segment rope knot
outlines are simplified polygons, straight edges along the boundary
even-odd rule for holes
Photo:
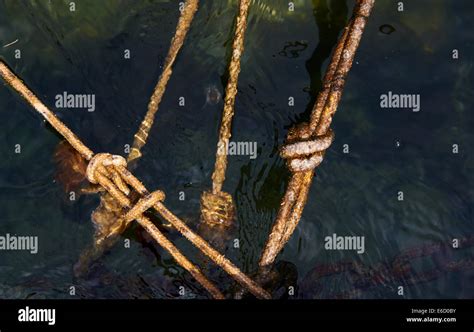
[[[318,166],[323,161],[324,153],[334,140],[334,133],[330,128],[326,134],[319,136],[314,136],[311,131],[307,123],[303,123],[290,129],[288,133],[286,142],[280,151],[281,157],[287,160],[287,165],[292,172],[302,172],[312,170]]]
[[[117,187],[126,195],[128,195],[130,191],[128,187],[124,182],[122,178],[115,168],[121,166],[126,167],[127,163],[125,158],[119,155],[112,155],[108,153],[99,153],[95,155],[90,160],[86,170],[86,176],[89,182],[96,184],[101,182],[97,179],[102,176],[103,177],[110,178]]]
[[[142,218],[142,214],[157,203],[165,200],[165,193],[159,190],[149,193],[145,190],[141,193],[145,196],[132,205],[133,196],[128,194],[130,194],[130,190],[127,183],[133,183],[130,174],[126,168],[127,164],[126,160],[122,156],[105,153],[98,153],[89,162],[86,172],[87,179],[92,183],[101,185],[107,193],[101,196],[101,204],[97,210],[93,212],[93,219],[98,231],[96,235],[96,241],[97,243],[121,233],[131,221]],[[124,206],[127,210],[122,215]]]
[[[164,201],[165,197],[165,193],[161,190],[157,190],[140,199],[123,217],[124,222],[127,224],[136,219],[139,219],[145,212],[156,204],[156,203]]]
[[[233,203],[232,196],[227,193],[222,191],[215,193],[211,191],[204,191],[201,197],[201,211],[202,221],[207,224],[213,226],[219,225],[223,226],[228,227],[232,225],[234,220],[235,214],[235,207]]]
[[[122,166],[126,167],[127,163],[125,159],[121,156],[117,155],[112,155],[108,153],[99,153],[94,155],[89,162],[86,172],[87,179],[92,183],[97,184],[98,182],[96,176],[97,172],[104,173],[104,168],[111,166]]]

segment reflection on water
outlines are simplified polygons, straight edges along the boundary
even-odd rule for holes
[[[474,5],[467,1],[448,2],[417,0],[402,14],[396,11],[396,1],[377,1],[348,80],[340,108],[333,122],[336,138],[316,176],[302,220],[275,267],[278,277],[268,284],[278,297],[288,297],[284,289],[297,282],[295,297],[306,298],[334,297],[368,280],[363,272],[390,265],[393,258],[407,250],[472,236],[473,158],[468,149],[474,143],[472,107],[473,26],[469,16]],[[69,1],[19,1],[0,0],[0,46],[19,39],[17,43],[0,48],[0,54],[40,96],[93,150],[123,154],[124,145],[130,143],[146,109],[147,102],[159,74],[180,12],[173,1],[77,1],[76,13],[69,12]],[[75,285],[78,298],[177,298],[179,285],[187,287],[186,298],[205,298],[209,295],[139,228],[133,225],[123,236],[132,239],[131,249],[120,243],[91,268],[88,278],[74,279],[71,267],[92,239],[93,227],[89,216],[99,202],[96,196],[84,195],[71,202],[55,179],[53,155],[60,138],[9,90],[0,88],[0,111],[5,121],[0,122],[1,149],[0,174],[0,233],[34,234],[39,236],[39,254],[0,252],[0,298],[69,298],[69,286]],[[258,158],[252,161],[246,156],[230,156],[225,190],[233,194],[238,210],[236,228],[222,246],[227,256],[249,274],[256,273],[258,259],[286,186],[288,172],[277,151],[290,126],[308,117],[330,54],[348,18],[354,1],[295,1],[295,12],[288,12],[288,1],[255,0],[250,14],[233,126],[233,140],[258,142]],[[227,65],[229,58],[237,1],[203,0],[176,64],[153,129],[135,173],[149,187],[166,191],[168,207],[197,230],[200,193],[210,187]],[[468,266],[447,271],[435,267],[436,277],[420,283],[406,283],[405,298],[474,297],[473,269]],[[420,113],[379,109],[379,95],[389,91],[422,94]],[[236,289],[223,272],[208,264],[188,243],[171,230],[166,234],[222,288],[230,292]],[[54,95],[64,92],[96,94],[96,112],[54,109]],[[325,251],[324,237],[333,234],[365,236],[366,254],[359,255],[346,251]],[[395,272],[384,272],[382,281],[354,297],[396,297],[396,285],[388,281]],[[315,274],[322,266],[350,261],[367,270],[352,268],[348,285],[344,275],[320,278]],[[473,255],[472,246],[455,254],[445,250],[434,256],[445,263]],[[451,57],[452,48],[459,48],[460,58],[455,62]],[[459,145],[459,154],[451,154],[452,144]],[[131,60],[123,59],[124,50],[130,50]],[[295,107],[288,106],[288,97],[295,97]],[[397,201],[397,192],[404,192],[404,202]],[[239,238],[240,249],[233,248],[233,239]],[[429,261],[416,268],[429,271]],[[184,108],[177,103],[180,97],[185,96]],[[15,144],[21,145],[21,154],[15,154]],[[21,50],[21,59],[15,58],[16,50]],[[185,201],[178,199],[181,191],[185,193]],[[351,153],[342,153],[345,143]]]

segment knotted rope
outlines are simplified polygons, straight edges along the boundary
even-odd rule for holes
[[[5,81],[12,88],[19,94],[59,133],[87,160],[92,161],[88,166],[88,178],[92,181],[96,181],[113,196],[118,203],[128,210],[124,220],[128,220],[134,213],[153,202],[153,209],[178,230],[181,234],[244,287],[257,297],[262,298],[271,298],[270,294],[263,289],[255,282],[243,273],[223,255],[213,248],[202,238],[191,230],[187,225],[164,206],[161,200],[164,196],[158,192],[149,197],[150,194],[146,188],[126,167],[122,157],[105,154],[95,155],[63,122],[59,120],[7,66],[4,62],[0,60],[0,75]],[[201,271],[188,260],[159,230],[149,219],[142,215],[135,219],[162,247],[170,253],[177,263],[192,274],[195,279],[199,282],[216,298],[224,298],[221,292],[203,275]],[[134,189],[139,195],[145,197],[144,204],[133,207],[130,200],[125,193],[129,190],[128,186]]]
[[[136,204],[132,206],[128,197],[130,190],[117,169],[118,166],[126,167],[127,163],[124,157],[117,155],[113,155],[106,153],[98,153],[90,160],[86,172],[87,179],[94,184],[99,184],[123,207],[130,208],[130,210],[116,221],[113,228],[108,230],[106,237],[112,237],[121,233],[128,225],[132,221],[142,216],[142,214],[155,204],[165,200],[165,195],[162,191],[158,190],[149,194],[145,198],[141,198]]]
[[[202,221],[210,225],[215,225],[215,224],[227,226],[232,224],[235,214],[235,207],[231,195],[223,191],[222,188],[225,178],[225,174],[227,166],[227,149],[231,134],[231,125],[234,113],[234,107],[237,90],[238,78],[240,71],[240,60],[244,50],[244,40],[247,23],[247,18],[250,5],[250,0],[240,0],[239,7],[239,13],[236,20],[236,26],[232,48],[232,54],[228,69],[229,77],[226,88],[224,100],[224,106],[219,135],[214,172],[212,176],[212,191],[207,191],[202,194],[201,199],[201,209]]]
[[[87,179],[94,184],[99,184],[124,208],[129,209],[115,224],[101,241],[105,242],[119,234],[126,228],[131,221],[136,220],[141,224],[160,245],[165,248],[178,263],[191,273],[195,279],[217,299],[224,299],[223,295],[212,282],[207,279],[200,270],[185,257],[158,229],[147,217],[143,216],[144,212],[157,203],[165,200],[165,194],[159,190],[147,195],[132,206],[130,199],[128,197],[130,190],[118,167],[126,168],[127,164],[126,160],[122,156],[105,153],[98,153],[90,159],[86,172]]]
[[[325,150],[330,146],[334,138],[333,130],[329,130],[327,134],[320,136],[313,136],[307,123],[298,125],[289,130],[286,143],[280,150],[280,156],[287,160],[287,165],[292,173],[301,172],[314,170],[323,160]]]
[[[208,191],[204,191],[201,196],[201,213],[202,221],[206,224],[210,226],[215,225],[221,225],[226,227],[230,227],[233,223],[235,215],[235,209],[232,197],[229,193],[220,191],[215,193]]]
[[[322,161],[324,152],[329,146],[333,139],[333,135],[329,127],[340,100],[347,75],[350,69],[363,32],[375,0],[358,0],[351,19],[337,45],[323,80],[323,89],[319,94],[311,114],[310,123],[301,125],[290,130],[286,144],[281,151],[282,157],[288,159],[288,165],[292,174],[286,192],[279,209],[278,214],[261,256],[259,264],[262,267],[272,264],[278,254],[291,237],[301,217],[302,212],[307,199],[309,188],[314,174],[314,170]]]

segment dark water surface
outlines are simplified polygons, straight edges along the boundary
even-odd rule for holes
[[[283,279],[279,285],[295,285],[297,298],[324,298],[359,289],[358,298],[396,298],[398,285],[405,285],[405,298],[474,298],[474,266],[467,264],[446,272],[445,264],[474,257],[473,245],[438,250],[431,257],[417,258],[410,271],[394,283],[393,272],[377,269],[390,263],[401,253],[435,244],[450,245],[453,238],[468,238],[474,235],[473,200],[474,88],[474,3],[470,1],[425,0],[405,1],[405,12],[397,12],[397,1],[377,0],[347,82],[343,98],[333,122],[336,138],[316,176],[299,226],[277,261]],[[131,143],[160,72],[179,14],[177,1],[76,1],[76,12],[69,12],[69,1],[24,1],[0,0],[0,55],[56,114],[93,150],[123,154],[124,145]],[[81,196],[72,203],[54,178],[55,168],[53,153],[61,138],[6,86],[0,88],[0,234],[38,235],[39,253],[0,251],[0,298],[70,298],[69,287],[75,285],[78,298],[177,298],[179,286],[186,286],[188,298],[206,298],[208,294],[138,227],[131,227],[123,236],[131,239],[131,249],[124,248],[121,242],[96,263],[87,278],[77,280],[71,271],[82,250],[91,242],[94,229],[89,216],[98,203],[98,196]],[[277,151],[291,125],[307,119],[334,45],[350,15],[354,1],[295,0],[296,12],[288,12],[288,1],[256,0],[251,8],[233,126],[233,140],[258,142],[258,157],[231,156],[224,189],[233,195],[238,208],[238,225],[224,249],[227,256],[249,274],[255,273],[260,253],[278,209],[289,174]],[[167,193],[166,205],[195,229],[199,219],[199,194],[210,187],[222,102],[206,102],[207,90],[216,88],[223,96],[237,0],[203,0],[177,61],[147,145],[134,173],[151,189],[161,188]],[[379,108],[380,95],[389,91],[421,95],[421,112]],[[96,95],[96,112],[55,108],[55,95],[64,92]],[[365,236],[365,253],[324,250],[324,238],[333,234]],[[357,269],[320,278],[318,265],[356,262]],[[204,266],[204,261],[188,242],[172,231],[166,234],[196,262]],[[210,265],[205,273],[229,292],[233,286],[226,274]],[[459,49],[459,60],[452,60],[452,49]],[[240,250],[232,247],[233,238],[240,239]],[[422,281],[423,271],[432,271],[431,278]],[[178,107],[178,97],[185,96],[185,107]],[[124,49],[131,50],[131,59],[123,59]],[[459,144],[459,154],[452,154],[452,144]],[[295,97],[295,107],[288,106],[289,95]],[[404,192],[404,201],[397,201],[397,192]],[[21,144],[21,154],[15,154],[15,144]],[[185,201],[179,201],[180,190],[186,193]],[[21,50],[21,59],[15,59],[15,49]],[[350,154],[343,153],[344,144],[349,144]],[[17,44],[1,47],[17,39]]]

